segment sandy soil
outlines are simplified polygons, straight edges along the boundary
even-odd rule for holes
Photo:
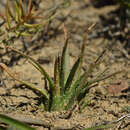
[[[40,97],[30,90],[11,79],[6,73],[2,73],[1,77],[0,98],[0,113],[8,114],[14,117],[26,121],[30,119],[35,121],[39,120],[45,122],[38,125],[38,124],[32,125],[39,130],[45,130],[49,129],[53,130],[66,129],[80,129],[90,127],[101,124],[113,121],[129,113],[130,110],[125,110],[126,106],[130,106],[130,47],[130,40],[125,37],[122,37],[119,29],[119,25],[118,10],[119,6],[112,3],[105,5],[99,4],[93,4],[93,1],[87,0],[77,1],[79,0],[72,0],[71,6],[66,9],[59,9],[57,12],[57,16],[51,23],[48,29],[43,27],[43,31],[32,41],[25,39],[23,43],[21,39],[16,41],[14,46],[18,49],[20,49],[37,60],[46,70],[53,77],[53,67],[55,56],[62,52],[61,51],[64,43],[63,37],[64,38],[62,30],[57,27],[64,21],[66,27],[71,35],[69,43],[70,54],[71,56],[70,63],[73,64],[80,52],[83,37],[89,25],[96,22],[96,26],[89,35],[88,42],[86,46],[85,55],[84,67],[86,67],[91,63],[95,61],[97,57],[101,54],[104,48],[108,48],[107,51],[102,59],[101,65],[96,69],[92,75],[93,76],[103,69],[108,66],[110,67],[109,71],[110,73],[121,70],[125,70],[123,72],[107,80],[103,81],[99,83],[94,87],[90,89],[89,94],[90,102],[86,108],[84,109],[82,113],[79,113],[77,109],[71,113],[71,116],[67,116],[69,112],[54,112],[50,113],[43,110],[43,106],[40,102]],[[12,52],[7,52],[7,50],[2,50],[0,53],[0,62],[4,63],[14,72],[22,79],[31,82],[35,84],[38,88],[43,89],[44,84],[43,77],[35,69],[31,64],[26,61],[26,59]],[[121,129],[126,130],[130,129],[130,123],[128,119],[123,120],[116,124],[115,124],[112,130]],[[51,0],[44,0],[39,3],[39,8],[44,10],[48,7],[52,7],[53,3]],[[129,32],[128,27],[127,26],[124,33],[126,36]],[[23,48],[23,44],[25,45],[27,49]],[[59,0],[56,0],[57,5],[58,4]]]

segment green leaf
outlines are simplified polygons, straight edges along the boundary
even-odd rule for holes
[[[42,24],[32,24],[24,23],[24,27],[25,26],[29,28],[34,28],[42,26]]]
[[[33,66],[44,76],[46,76],[44,77],[48,80],[49,84],[51,90],[54,91],[54,84],[51,78],[45,70],[36,60],[29,56],[15,49],[8,46],[7,48],[8,48],[16,52],[21,55],[30,60]]]
[[[77,91],[77,89],[80,85],[80,84],[82,81],[84,77],[83,76],[83,75],[78,78],[80,79],[75,80],[73,84],[70,88],[68,92],[67,90],[64,97],[65,97],[66,106],[66,110],[67,110],[73,105],[75,100],[78,95],[79,91]]]
[[[16,35],[19,36],[32,36],[34,35],[27,32],[23,32],[15,31]]]
[[[9,74],[9,76],[16,80],[17,81],[23,84],[29,88],[41,94],[45,99],[49,99],[48,95],[43,91],[39,89],[38,89],[32,84],[25,81],[20,80],[19,78],[15,76],[5,64],[1,63],[0,62],[0,67]]]
[[[64,101],[63,96],[57,95],[59,96],[53,96],[53,98],[51,104],[51,109],[50,107],[51,111],[60,111],[64,110]]]
[[[12,118],[2,114],[0,114],[0,121],[7,124],[17,128],[17,129],[22,130],[35,130],[35,129],[28,126],[28,125],[21,122]]]
[[[59,81],[60,76],[59,78],[60,74],[59,71],[60,73],[60,67],[59,69],[60,65],[60,57],[57,57],[55,61],[54,72],[54,82],[55,90],[54,88],[55,92],[56,93],[52,92],[50,104],[51,106],[50,110],[51,108],[51,112],[52,111],[58,110],[57,111],[63,110],[63,103],[62,96],[60,94],[60,79]]]
[[[8,29],[12,28],[11,27],[11,24],[10,17],[8,9],[6,9],[6,20]]]
[[[26,5],[24,5],[22,0],[20,0],[19,3],[20,8],[21,12],[21,19],[24,15],[25,17],[25,9],[24,11],[25,6]]]
[[[95,78],[89,81],[87,81],[85,82],[86,79],[87,79],[88,76],[89,76],[89,73],[91,73],[95,67],[97,66],[96,64],[95,65],[93,64],[90,66],[89,71],[87,73],[86,72],[84,73],[84,80],[82,82],[80,86],[81,89],[80,91],[81,94],[83,94],[89,88],[90,85],[94,84],[96,80],[97,81],[100,77],[103,76],[103,74],[108,70],[108,68],[105,69],[101,72],[99,74],[98,73],[96,77],[94,77]],[[86,74],[85,74],[86,73]]]
[[[71,85],[73,80],[74,80],[74,78],[76,74],[78,68],[80,64],[81,59],[80,61],[81,57],[80,59],[79,57],[73,66],[71,70],[65,85],[65,91],[70,88]]]
[[[88,38],[88,33],[95,24],[92,24],[88,29],[88,30],[83,39],[83,42],[81,51],[79,59],[77,60],[72,69],[69,76],[71,75],[73,77],[68,77],[72,79],[68,79],[66,86],[65,84],[64,84],[66,80],[64,77],[66,71],[64,66],[65,60],[65,54],[67,46],[67,42],[65,45],[63,49],[62,57],[61,62],[62,62],[61,65],[61,87],[63,87],[63,89],[69,88],[73,80],[74,76],[75,76],[77,80],[77,78],[81,79],[83,79],[83,77],[85,77],[86,76],[82,76],[82,78],[81,77],[79,78],[81,71],[82,71],[82,67],[84,55],[85,50],[86,42]],[[70,98],[72,94],[74,99],[76,95],[75,93],[77,85],[79,85],[79,83],[78,84],[76,83],[69,92],[70,92],[70,96],[67,94]],[[79,82],[82,81],[83,80],[78,80]],[[69,99],[70,100],[68,97],[67,100]]]
[[[87,79],[89,75],[97,65],[98,64],[91,64],[89,69],[85,71],[82,75],[78,77],[78,79],[74,81],[74,82],[71,86],[69,90],[65,93],[65,98],[67,99],[65,99],[67,103],[66,102],[67,106],[66,104],[66,109],[70,108],[73,104],[74,102],[81,92],[85,83],[87,82]]]
[[[66,39],[65,44],[63,48],[61,60],[61,68],[60,75],[60,79],[61,93],[64,93],[64,89],[65,85],[69,72],[69,54],[67,46],[68,48],[68,39]]]
[[[14,21],[15,19],[11,11],[10,1],[7,1],[7,5],[6,6],[8,7],[6,7],[10,16]]]
[[[19,80],[19,82],[20,82],[29,88],[41,94],[44,98],[48,100],[49,98],[50,97],[46,94],[47,93],[42,90],[38,89],[32,84],[25,81]]]
[[[21,22],[22,18],[21,19],[22,15],[22,12],[19,4],[17,0],[15,0],[15,4],[16,14],[16,19],[15,19],[18,23]]]

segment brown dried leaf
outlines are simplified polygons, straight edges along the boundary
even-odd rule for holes
[[[0,68],[8,73],[9,76],[18,81],[19,81],[19,79],[16,74],[17,73],[13,73],[4,63],[0,63]]]

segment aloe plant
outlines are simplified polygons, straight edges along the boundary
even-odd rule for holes
[[[120,72],[118,72],[105,76],[103,76],[107,69],[101,72],[95,77],[90,80],[88,80],[88,78],[92,72],[95,67],[99,64],[96,59],[96,63],[91,64],[89,68],[84,72],[82,72],[82,67],[86,42],[88,35],[88,33],[94,25],[93,23],[93,25],[89,27],[87,32],[84,38],[83,37],[83,42],[80,55],[79,56],[77,60],[74,64],[70,70],[69,62],[69,58],[68,41],[67,32],[64,26],[65,38],[65,43],[63,48],[62,55],[57,57],[55,62],[54,69],[54,75],[53,80],[45,70],[36,60],[29,56],[24,54],[21,52],[9,46],[7,47],[10,49],[23,56],[28,59],[31,64],[45,77],[49,84],[48,89],[49,87],[49,91],[44,90],[44,91],[39,89],[35,86],[32,84],[25,81],[23,81],[14,76],[6,65],[1,63],[0,66],[12,77],[16,80],[33,90],[38,93],[42,95],[44,99],[43,103],[46,111],[55,111],[68,110],[73,107],[73,105],[78,103],[82,107],[80,108],[85,108],[85,104],[88,104],[85,102],[89,102],[86,100],[84,100],[86,96],[87,92],[88,89],[95,83],[108,78],[113,75],[114,75]]]

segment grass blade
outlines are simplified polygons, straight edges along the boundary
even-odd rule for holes
[[[24,26],[30,28],[36,28],[42,26],[42,24],[32,24],[24,23]]]
[[[9,1],[7,1],[6,10],[6,20],[8,29],[12,28],[11,27],[10,16],[8,8],[9,7],[8,3],[9,5]]]
[[[23,2],[24,1],[20,0],[19,3],[21,11],[21,17],[23,17],[25,15]]]
[[[107,79],[113,76],[115,76],[115,75],[120,73],[124,71],[122,70],[120,71],[118,71],[114,73],[110,74],[106,76],[104,76],[101,78],[93,79],[87,83],[89,83],[89,85],[93,84],[97,82],[99,82],[103,80]]]
[[[14,32],[18,35],[16,36],[27,36],[25,37],[29,36],[33,36],[34,35],[27,32],[20,32],[16,31]]]
[[[49,99],[48,95],[43,91],[39,89],[38,89],[32,84],[25,81],[23,81],[16,77],[9,69],[5,64],[1,63],[0,62],[0,67],[8,73],[10,77],[11,77],[17,81],[21,83],[31,89],[34,90],[34,91],[39,93],[43,96],[44,96],[45,99]]]
[[[95,83],[94,81],[95,81],[101,77],[109,68],[104,69],[102,72],[99,73],[99,74],[97,74],[97,76],[94,79],[89,82],[88,80],[85,82],[86,79],[87,78],[87,76],[84,76],[85,77],[80,86],[82,86],[82,87],[80,87],[82,90],[81,90],[81,93],[85,92],[86,91],[86,89],[88,89],[88,88],[91,84]],[[88,74],[92,72],[92,69],[94,69],[97,66],[96,64],[94,65],[93,63],[90,67],[89,72],[87,72],[87,74],[89,76]],[[91,81],[92,83],[90,83]],[[85,74],[84,74],[85,75]],[[92,82],[93,81],[93,82]],[[86,88],[87,87],[87,88]]]
[[[89,81],[84,85],[83,86],[81,90],[80,91],[80,95],[84,95],[88,89],[90,89],[92,86],[91,85],[97,82],[99,82],[103,80],[107,79],[113,76],[122,72],[123,71],[118,71],[116,72],[106,76],[104,76],[101,78],[91,79],[93,80]],[[83,97],[82,96],[82,98],[83,98]]]
[[[80,74],[82,69],[82,66],[84,58],[85,49],[86,43],[88,39],[88,34],[95,25],[96,24],[92,24],[87,30],[87,31],[84,37],[83,38],[83,43],[81,48],[80,59],[80,64],[78,68],[77,75],[78,78]]]
[[[94,79],[95,79],[95,80],[99,78],[104,75],[104,73],[110,68],[109,67],[105,68],[102,72],[99,72],[99,75],[98,73]]]
[[[21,122],[12,118],[2,114],[0,114],[0,121],[7,124],[12,126],[20,130],[35,130],[35,129],[28,126],[28,125]]]
[[[15,4],[16,14],[16,20],[15,18],[16,22],[20,23],[18,22],[21,22],[22,17],[22,13],[21,8],[17,0],[15,0]]]
[[[81,81],[80,85],[81,90],[83,87],[81,87],[85,85],[83,84],[86,84],[88,78],[93,71],[94,69],[98,64],[92,64],[94,63],[90,64],[90,66],[82,75],[83,79],[82,77],[82,83]]]
[[[44,69],[36,60],[29,56],[13,48],[8,46],[7,48],[8,48],[14,51],[28,59],[33,63],[32,65],[38,70],[39,70],[40,73],[45,76],[45,77],[48,81],[50,85],[50,88],[53,92],[54,88],[54,84],[51,78],[48,74]]]
[[[7,5],[6,6],[8,7],[6,7],[10,16],[14,21],[15,19],[13,15],[11,10],[10,1],[7,1]]]

